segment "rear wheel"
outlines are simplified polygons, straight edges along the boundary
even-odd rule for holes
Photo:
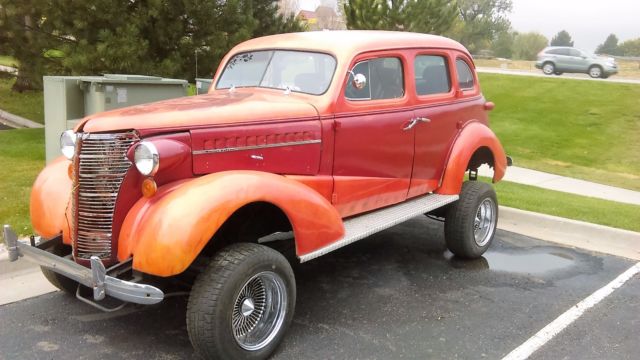
[[[498,215],[498,206],[496,194],[491,185],[483,182],[473,181],[468,181],[463,184],[459,200],[448,207],[445,222],[445,238],[447,246],[452,253],[463,258],[478,258],[489,248],[495,235]]]
[[[543,73],[547,75],[551,75],[555,73],[555,66],[554,64],[550,62],[547,62],[543,64],[542,69]]]
[[[272,353],[281,341],[291,321],[295,306],[296,292],[294,275],[290,265],[284,256],[272,249],[262,245],[247,243],[237,243],[224,248],[215,255],[211,263],[197,278],[191,291],[187,309],[187,325],[190,339],[197,352],[205,359],[265,359]]]
[[[602,73],[602,69],[600,66],[594,65],[589,68],[589,73],[590,77],[594,78],[598,78],[602,77],[603,71]]]
[[[41,270],[46,279],[53,285],[57,288],[67,293],[75,296],[79,283],[44,267],[41,267]],[[71,254],[71,247],[66,245],[60,244],[48,250],[50,252],[58,256],[63,257]]]

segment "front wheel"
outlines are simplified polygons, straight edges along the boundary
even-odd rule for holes
[[[457,256],[464,258],[478,258],[488,249],[492,242],[495,234],[498,216],[498,206],[496,194],[491,185],[483,182],[473,181],[468,181],[463,184],[459,200],[449,207],[445,219],[445,238],[448,249]]]
[[[601,67],[596,65],[589,68],[589,73],[590,77],[595,78],[599,78],[602,76],[603,72]]]
[[[272,249],[262,245],[247,243],[236,243],[223,249],[215,255],[211,263],[196,279],[189,298],[187,310],[187,326],[190,339],[196,351],[205,359],[263,359],[268,357],[279,344],[292,319],[296,297],[295,279],[290,264],[283,255]]]
[[[41,270],[46,279],[53,285],[57,288],[68,294],[75,296],[79,284],[75,281],[49,269],[45,267],[41,267]],[[61,244],[56,246],[46,251],[48,251],[58,256],[63,257],[71,254],[71,247],[66,245]]]

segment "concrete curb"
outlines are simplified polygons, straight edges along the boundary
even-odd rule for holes
[[[45,126],[38,123],[16,115],[10,113],[0,109],[0,119],[6,121],[10,123],[9,125],[17,125],[18,127],[33,128],[42,128]]]
[[[537,213],[501,206],[498,227],[504,230],[567,246],[579,248],[601,253],[619,256],[636,260],[640,260],[640,233],[579,221],[543,214]]]

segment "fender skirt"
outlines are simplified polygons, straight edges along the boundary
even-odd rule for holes
[[[30,198],[30,217],[34,231],[45,239],[53,238],[63,232],[63,239],[64,243],[71,244],[66,218],[65,214],[68,208],[72,186],[72,182],[68,174],[69,161],[61,155],[43,169],[38,176],[35,181],[32,188]]]
[[[501,180],[505,173],[507,165],[507,159],[503,148],[498,139],[491,129],[482,123],[474,121],[465,126],[459,133],[451,150],[441,185],[434,193],[446,195],[452,195],[460,193],[465,174],[470,160],[475,151],[482,147],[487,147],[493,155],[494,163],[494,173],[492,181],[495,183]]]
[[[344,233],[344,227],[339,213],[324,197],[306,185],[279,175],[255,171],[226,171],[186,180],[177,181],[160,187],[153,197],[139,199],[125,218],[118,241],[118,257],[121,262],[133,255],[133,268],[142,272],[159,276],[169,276],[181,273],[191,264],[224,222],[238,209],[247,204],[255,202],[268,202],[280,208],[287,216],[292,226],[296,244],[296,252],[300,257],[342,237]]]

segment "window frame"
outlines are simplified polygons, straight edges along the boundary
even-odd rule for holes
[[[390,55],[383,55],[357,60],[348,70],[350,71],[359,65],[366,62],[370,62],[374,60],[392,58],[397,59],[399,63],[401,68],[402,80],[402,85],[403,95],[400,97],[375,99],[371,98],[370,67],[368,65],[367,84],[369,87],[369,98],[349,98],[346,94],[347,88],[348,88],[353,75],[347,72],[347,81],[341,93],[341,97],[348,102],[380,101],[385,101],[403,99],[407,97],[407,92],[408,92],[406,80],[406,69],[406,65],[403,60],[402,56]]]
[[[446,51],[436,50],[420,50],[413,54],[412,61],[413,61],[412,68],[412,73],[414,92],[415,97],[419,101],[427,100],[427,99],[431,100],[439,98],[448,98],[452,97],[455,93],[455,83],[452,68],[452,58],[450,53]],[[449,91],[445,93],[427,94],[422,95],[418,93],[416,80],[415,65],[416,61],[419,56],[437,56],[445,58],[445,64],[450,83],[450,87]]]
[[[464,93],[476,90],[478,87],[477,82],[478,84],[477,76],[473,69],[474,67],[470,66],[468,61],[461,56],[457,56],[454,63],[456,71],[455,70],[456,76],[456,87]],[[460,74],[457,66],[458,60],[465,64],[469,71],[472,79],[473,85],[470,87],[462,87],[460,83]]]
[[[333,85],[333,82],[336,78],[336,74],[339,70],[339,64],[338,59],[333,53],[322,51],[298,49],[280,48],[266,48],[264,49],[257,49],[242,51],[233,54],[229,54],[225,62],[220,64],[219,74],[216,73],[214,79],[216,84],[212,86],[213,91],[223,90],[228,90],[231,88],[217,88],[227,68],[228,63],[234,58],[239,55],[255,52],[260,52],[262,51],[267,52],[271,51],[275,53],[277,51],[297,52],[306,53],[315,53],[329,56],[335,60],[333,73],[324,92],[317,94],[292,90],[290,91],[300,94],[312,96],[322,96],[328,93]],[[283,89],[272,87],[267,87],[256,85],[258,86],[248,86],[234,87],[237,88],[255,88],[271,90],[284,91]]]

